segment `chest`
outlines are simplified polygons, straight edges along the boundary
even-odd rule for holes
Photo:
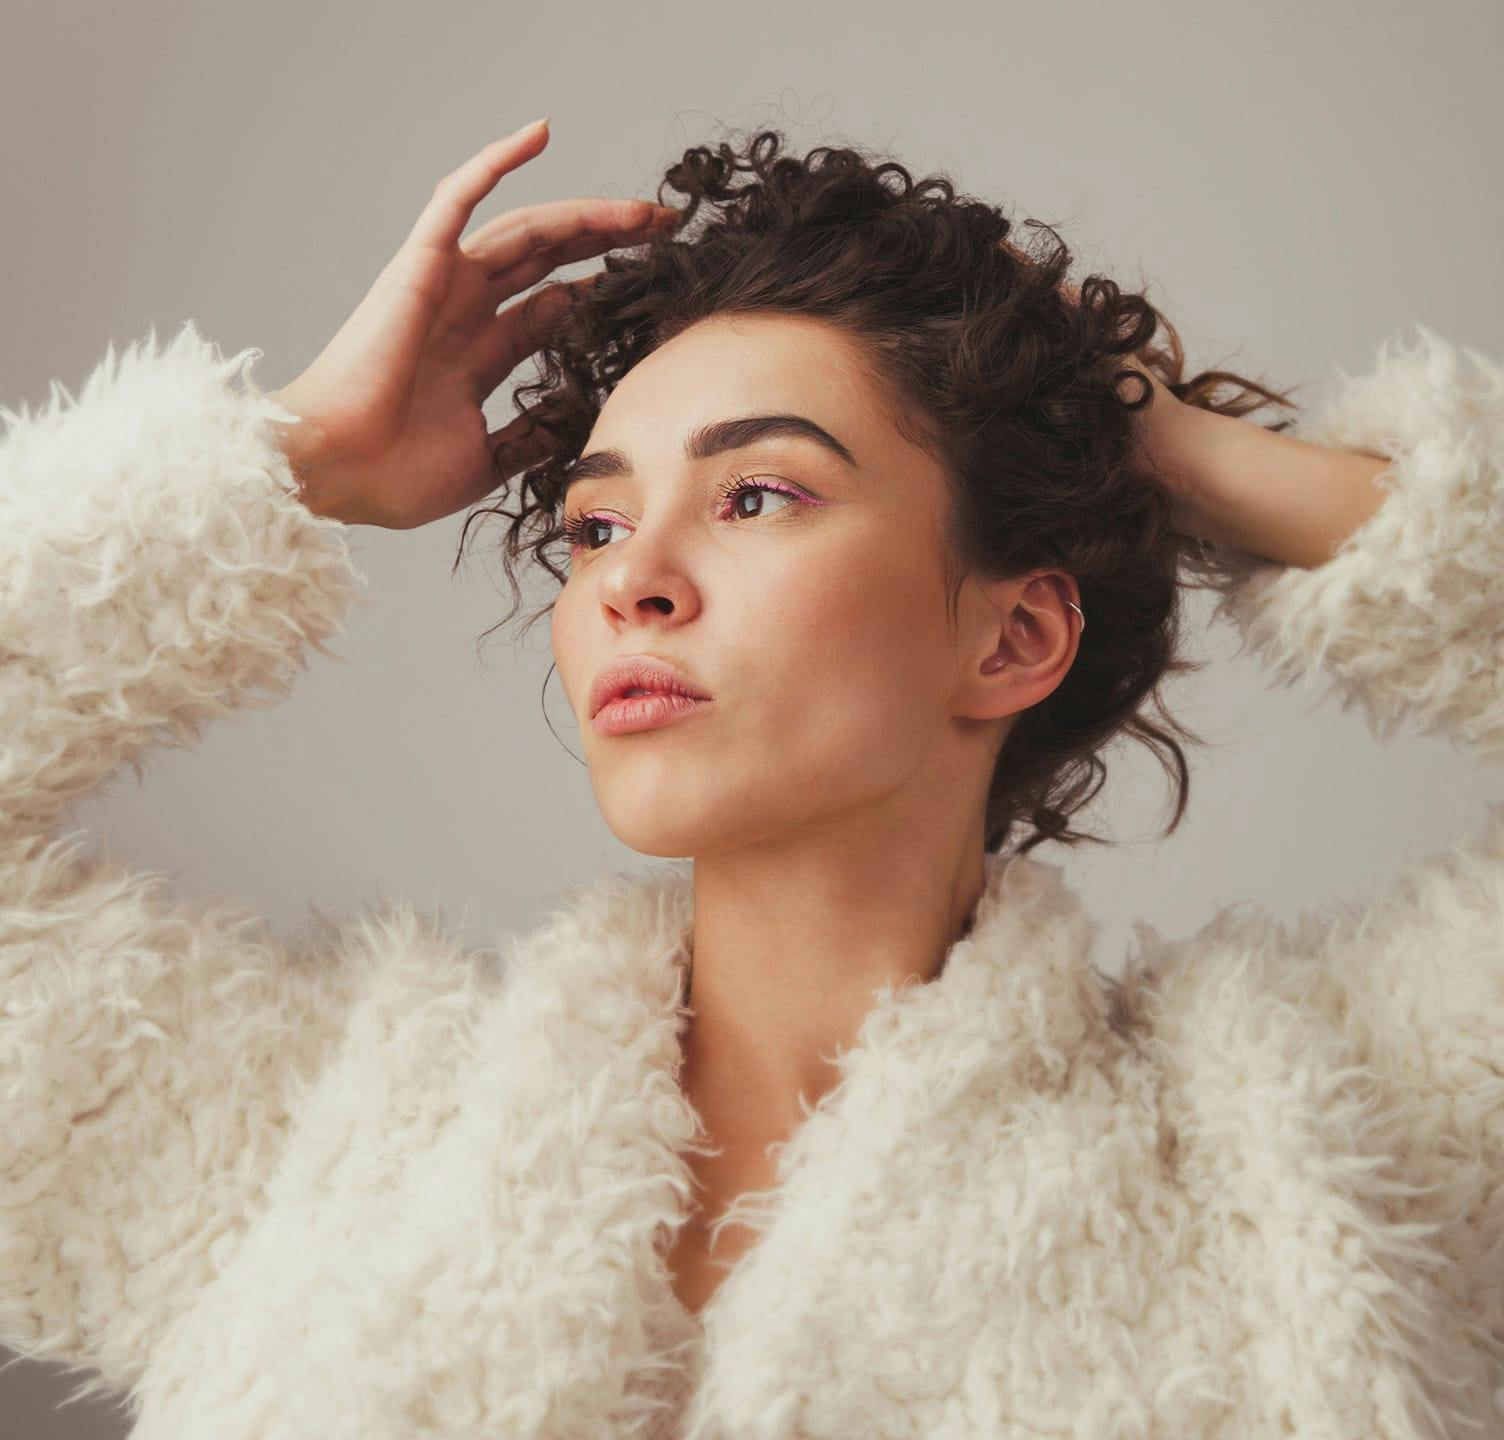
[[[1438,1304],[1422,1338],[1400,1329],[1419,1302],[1433,1302],[1426,1252],[1393,1225],[1348,1109],[1312,1102],[1313,1071],[1260,1068],[1212,1043],[1176,1054],[1173,1085],[1136,1061],[1103,1066],[1066,1037],[1042,1057],[993,1022],[987,1047],[959,1045],[960,1018],[944,1012],[922,1027],[910,1054],[891,1036],[770,1157],[771,1133],[740,1140],[695,1098],[693,1115],[667,1067],[643,1076],[626,1041],[568,1053],[565,1074],[526,1048],[558,1018],[511,1017],[483,1049],[496,1068],[443,1083],[439,1066],[365,1066],[386,1084],[354,1084],[343,1067],[304,1097],[303,1122],[259,1219],[158,1358],[144,1438],[202,1431],[204,1406],[234,1392],[244,1403],[209,1426],[222,1440],[495,1435],[544,1440],[622,1433],[622,1395],[650,1360],[640,1320],[649,1262],[664,1258],[675,1294],[695,1314],[714,1301],[696,1393],[708,1440],[782,1440],[906,1434],[953,1440],[982,1435],[1367,1436],[1383,1432],[1385,1396],[1413,1392],[1435,1349],[1461,1350],[1461,1331]],[[681,1153],[693,1181],[670,1250],[653,1253],[663,1217],[682,1193],[664,1158]],[[761,1232],[724,1217],[752,1194],[770,1190],[785,1172]],[[683,1150],[702,1118],[718,1154]],[[1023,1000],[1007,1013],[1040,1018]]]
[[[683,1306],[696,1316],[708,1304],[726,1278],[758,1237],[750,1227],[733,1219],[716,1229],[716,1223],[738,1198],[751,1192],[771,1189],[776,1181],[776,1165],[763,1143],[743,1141],[720,1145],[720,1154],[687,1156],[695,1188],[683,1221],[665,1255],[672,1289]]]

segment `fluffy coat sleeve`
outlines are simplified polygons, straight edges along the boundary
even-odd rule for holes
[[[1178,1027],[1188,1035],[1230,989],[1265,1016],[1294,1016],[1291,1036],[1331,1035],[1348,1066],[1317,1101],[1348,1167],[1384,1163],[1357,1186],[1394,1220],[1431,1236],[1460,1316],[1504,1314],[1504,804],[1493,804],[1480,826],[1402,872],[1377,898],[1333,901],[1306,911],[1287,932],[1264,913],[1221,913],[1180,950],[1184,982],[1175,1001]],[[1343,378],[1324,407],[1302,421],[1295,433],[1317,443],[1374,454],[1391,462],[1377,482],[1387,495],[1377,511],[1316,568],[1284,567],[1228,549],[1216,607],[1278,684],[1327,681],[1345,710],[1358,706],[1375,737],[1386,741],[1403,722],[1451,741],[1482,764],[1504,759],[1504,366],[1418,325],[1413,347],[1390,337],[1370,374]],[[1313,1057],[1297,1038],[1286,1060],[1292,1071]],[[1235,957],[1240,981],[1230,988],[1220,959]],[[1342,1093],[1356,1077],[1362,1097]],[[1504,1353],[1504,1334],[1486,1337]]]
[[[163,893],[164,877],[81,856],[80,837],[56,832],[67,806],[159,742],[190,742],[204,720],[282,699],[310,647],[341,631],[361,580],[348,555],[345,527],[304,507],[268,419],[291,419],[248,380],[256,349],[223,360],[190,322],[165,346],[152,334],[117,357],[112,346],[69,408],[3,412],[0,478],[0,1341],[25,1354],[99,1372],[80,1393],[125,1391],[139,1378],[153,1343],[223,1263],[245,1230],[281,1152],[298,1093],[334,1042],[365,976],[360,931],[319,920],[295,946],[280,942],[261,918],[233,900],[182,900]]]

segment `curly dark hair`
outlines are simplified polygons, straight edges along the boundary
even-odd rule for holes
[[[1169,493],[1144,471],[1134,440],[1134,414],[1153,400],[1149,382],[1113,359],[1132,356],[1186,403],[1233,417],[1290,398],[1224,370],[1182,378],[1184,355],[1176,329],[1148,300],[1101,275],[1086,275],[1073,302],[1061,292],[1071,256],[1051,226],[1027,220],[1056,243],[1037,256],[1006,240],[1015,226],[996,206],[961,193],[944,173],[915,180],[904,165],[853,145],[817,147],[795,158],[778,130],[763,127],[739,149],[727,143],[686,149],[657,186],[661,204],[669,187],[689,197],[679,225],[633,249],[607,254],[593,285],[579,287],[537,354],[540,378],[517,388],[513,404],[547,435],[548,459],[520,473],[515,510],[500,502],[471,510],[460,536],[458,566],[473,519],[494,514],[511,520],[502,547],[514,613],[520,600],[516,561],[528,550],[561,585],[568,575],[553,559],[566,482],[614,385],[641,360],[686,328],[710,316],[756,312],[819,317],[859,340],[868,375],[904,436],[936,458],[951,483],[941,533],[952,614],[965,575],[1001,580],[1054,566],[1076,577],[1087,623],[1071,670],[1051,694],[1019,715],[997,757],[986,804],[985,849],[1000,852],[1020,819],[1034,827],[1015,847],[1020,855],[1045,840],[1107,842],[1067,823],[1105,784],[1104,747],[1124,731],[1150,747],[1177,788],[1166,836],[1177,828],[1187,805],[1190,772],[1176,737],[1206,743],[1169,715],[1158,689],[1163,677],[1204,667],[1179,657],[1182,589],[1216,587],[1214,550],[1171,527]]]

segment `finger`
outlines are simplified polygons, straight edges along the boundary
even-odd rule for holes
[[[667,228],[677,212],[644,199],[618,200],[601,197],[584,197],[528,207],[497,218],[466,239],[461,249],[480,263],[490,278],[498,277],[535,253],[560,249],[579,242],[598,241],[598,249],[585,249],[584,254],[598,253],[618,242],[622,233],[650,233],[657,224]]]
[[[485,459],[477,462],[474,473],[468,477],[462,491],[453,499],[451,512],[479,504],[509,483],[518,473],[546,459],[552,450],[547,433],[535,427],[529,417],[519,416],[501,428],[488,434]]]
[[[496,298],[496,303],[525,290],[551,274],[564,260],[549,250],[532,255],[520,261],[510,269],[489,282],[490,289]],[[629,234],[618,243],[624,245],[636,244],[636,238]],[[588,253],[600,253],[614,248],[610,242]]]
[[[502,384],[523,360],[537,351],[555,328],[577,293],[597,283],[604,271],[577,280],[551,283],[500,311],[482,327],[472,347],[469,358],[475,380],[477,403],[481,403]]]
[[[525,128],[488,145],[438,182],[432,197],[419,216],[408,238],[408,243],[436,249],[449,249],[457,244],[477,205],[495,186],[501,177],[537,155],[547,145],[549,134],[547,124],[531,128]]]
[[[511,235],[520,232],[533,234],[539,244],[556,243],[568,237],[570,232],[579,233],[582,222],[595,228],[640,228],[657,221],[682,218],[682,211],[644,199],[624,199],[600,196],[581,196],[519,208],[501,215],[485,223],[463,241],[462,250],[474,257],[486,259]],[[499,263],[511,263],[504,254]]]
[[[495,294],[497,303],[526,289],[558,268],[582,259],[592,258],[614,250],[632,247],[651,239],[669,227],[655,223],[634,231],[622,231],[611,234],[586,234],[559,247],[550,247],[527,255],[513,266],[490,277],[488,285]]]
[[[553,449],[553,441],[546,431],[536,427],[530,416],[517,416],[506,425],[488,435],[492,458],[486,494],[524,470],[547,459]]]

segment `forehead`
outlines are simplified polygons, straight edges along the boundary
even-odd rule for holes
[[[632,453],[669,458],[692,428],[729,416],[774,411],[804,414],[838,434],[859,427],[868,433],[883,422],[883,404],[863,366],[856,341],[828,323],[803,316],[759,315],[716,316],[699,322],[659,347],[627,373],[608,398],[597,418],[586,450],[618,445]]]

